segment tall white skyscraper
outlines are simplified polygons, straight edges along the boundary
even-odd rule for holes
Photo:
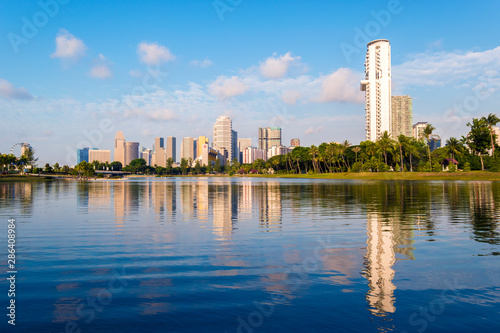
[[[122,131],[118,131],[115,138],[114,155],[114,161],[117,161],[121,163],[123,167],[126,166],[125,159],[125,139]]]
[[[233,141],[234,135],[232,129],[232,122],[230,118],[226,116],[219,116],[215,124],[214,123],[213,133],[212,148],[218,151],[222,151],[224,149],[228,154],[227,158],[228,164],[232,162],[233,156]]]
[[[383,39],[379,39],[368,43],[365,64],[365,79],[361,81],[361,90],[365,92],[366,130],[366,139],[372,141],[377,141],[385,131],[392,134],[391,117],[391,56],[390,41]]]

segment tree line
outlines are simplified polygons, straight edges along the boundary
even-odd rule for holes
[[[250,164],[241,164],[235,158],[231,165],[223,166],[219,160],[204,166],[197,160],[193,163],[192,159],[182,159],[176,167],[172,158],[167,159],[166,166],[149,166],[143,158],[133,160],[129,165],[124,166],[119,162],[104,163],[96,161],[89,163],[84,161],[72,168],[65,165],[61,167],[57,162],[52,166],[47,163],[44,168],[35,167],[37,159],[33,148],[29,148],[25,155],[18,158],[11,154],[0,154],[0,164],[4,174],[6,169],[17,172],[27,169],[27,173],[56,173],[76,175],[93,176],[96,170],[123,171],[133,174],[160,175],[176,175],[226,173],[230,175],[237,174],[267,173],[290,174],[313,174],[343,172],[385,172],[389,171],[402,172],[442,172],[442,164],[447,158],[449,162],[449,171],[465,170],[463,171],[478,170],[500,171],[500,158],[496,152],[498,148],[494,127],[500,120],[495,114],[490,114],[486,117],[474,118],[467,124],[470,132],[460,138],[451,137],[446,142],[445,146],[431,151],[430,144],[435,129],[430,123],[424,128],[422,137],[418,138],[409,137],[402,134],[395,138],[385,131],[377,142],[363,141],[358,145],[353,145],[347,140],[341,143],[323,143],[318,146],[296,147],[288,154],[275,156],[265,161],[259,158]]]

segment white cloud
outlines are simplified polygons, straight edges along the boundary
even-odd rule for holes
[[[283,101],[287,104],[291,105],[295,105],[297,102],[302,96],[302,95],[299,91],[291,90],[287,90],[281,97]]]
[[[220,100],[224,100],[231,97],[244,94],[250,87],[242,81],[239,77],[235,76],[229,78],[223,77],[225,76],[220,76],[217,80],[210,84],[209,89],[210,95],[217,96]]]
[[[139,56],[140,61],[148,65],[158,65],[162,63],[174,60],[175,56],[171,53],[169,49],[157,43],[149,43],[143,42],[138,45],[137,52]]]
[[[326,76],[318,78],[317,81],[321,82],[321,89],[319,95],[313,99],[313,101],[322,103],[335,102],[341,102],[362,103],[364,100],[364,94],[360,91],[359,86],[360,79],[363,75],[361,73],[357,73],[347,68],[341,68],[336,71]]]
[[[400,65],[392,66],[392,79],[402,86],[414,85],[419,86],[442,86],[450,84],[460,84],[467,80],[474,78],[480,82],[486,77],[491,78],[498,77],[499,73],[496,69],[500,67],[500,47],[482,52],[451,52],[423,53],[414,55],[411,59]]]
[[[288,71],[290,66],[295,62],[299,61],[302,58],[298,57],[293,57],[290,52],[289,52],[284,55],[278,57],[274,53],[272,57],[267,58],[265,62],[260,65],[260,71],[263,76],[267,78],[274,79],[280,78],[286,75]]]
[[[61,28],[56,38],[56,48],[55,52],[50,56],[53,58],[57,58],[75,61],[77,61],[85,55],[86,47],[82,40],[78,39],[67,31]]]
[[[323,126],[320,126],[316,127],[310,127],[303,133],[306,135],[308,135],[321,132],[321,130],[322,132],[324,128]]]
[[[213,65],[213,63],[212,61],[208,59],[205,59],[201,61],[199,60],[194,60],[189,63],[193,66],[202,67],[200,68],[205,68],[209,67]]]
[[[101,79],[105,79],[109,78],[113,76],[113,74],[110,68],[110,64],[108,60],[101,54],[99,54],[99,57],[95,60],[94,61],[94,65],[93,65],[89,74],[91,77]]]
[[[146,116],[151,120],[157,120],[161,121],[168,120],[174,120],[178,119],[177,115],[172,111],[167,109],[157,109],[159,110],[154,110],[147,113]]]
[[[1,96],[6,99],[29,100],[33,99],[34,98],[29,92],[26,88],[20,87],[22,88],[17,88],[11,83],[4,79],[0,79],[0,96]]]

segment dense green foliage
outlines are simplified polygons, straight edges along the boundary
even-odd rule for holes
[[[209,166],[201,165],[199,161],[194,162],[190,159],[182,159],[176,168],[172,158],[167,159],[166,167],[148,166],[144,159],[135,159],[124,167],[120,162],[104,163],[96,161],[91,163],[83,162],[72,168],[65,165],[61,167],[58,163],[51,165],[47,164],[42,168],[36,168],[35,152],[31,147],[27,153],[19,158],[11,154],[0,154],[0,165],[3,172],[15,172],[52,173],[94,176],[96,170],[121,171],[132,174],[157,175],[197,175],[226,173],[230,175],[267,173],[280,174],[314,174],[348,172],[384,172],[388,171],[403,172],[438,172],[444,170],[443,163],[447,159],[457,160],[458,166],[450,162],[447,171],[461,170],[465,171],[478,170],[500,171],[500,157],[496,152],[496,136],[492,128],[500,121],[494,114],[473,120],[466,125],[470,128],[469,134],[459,139],[452,137],[446,141],[446,145],[431,152],[429,142],[435,128],[430,124],[424,129],[423,136],[420,140],[402,135],[392,138],[386,131],[377,142],[363,141],[358,145],[351,145],[347,140],[342,143],[323,143],[318,146],[304,147],[296,147],[289,154],[275,156],[266,161],[258,159],[251,164],[240,164],[235,158],[230,166],[223,166],[219,160]]]

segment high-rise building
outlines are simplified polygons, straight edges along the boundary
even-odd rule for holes
[[[141,147],[140,154],[139,153],[140,158],[144,159],[146,161],[146,165],[149,166],[151,166],[152,150],[150,149],[146,149],[145,147]]]
[[[492,129],[493,129],[493,133],[496,135],[496,139],[495,141],[496,145],[499,145],[500,147],[500,128],[496,126],[493,126]]]
[[[377,141],[385,131],[392,134],[391,123],[391,54],[390,41],[383,39],[379,39],[368,43],[365,64],[365,79],[361,81],[361,91],[365,91],[366,130],[366,139],[372,141]]]
[[[77,164],[81,163],[83,161],[89,162],[89,149],[88,147],[84,147],[86,148],[77,149]]]
[[[137,142],[125,142],[125,154],[124,162],[123,166],[129,165],[132,160],[140,158],[139,157],[139,143]]]
[[[296,138],[295,138],[291,139],[291,141],[290,146],[293,147],[299,147],[300,145],[300,139]]]
[[[243,151],[247,148],[252,146],[251,138],[242,138],[237,140],[238,154],[239,162],[242,163],[243,163]]]
[[[228,164],[232,161],[233,155],[233,139],[232,122],[230,118],[226,116],[219,116],[213,128],[213,134],[212,147],[216,150],[222,155],[226,157]]]
[[[424,130],[427,127],[428,123],[426,122],[419,122],[413,125],[413,137],[418,140],[422,139]]]
[[[182,142],[181,145],[181,159],[187,159],[191,158],[192,161],[194,161],[196,157],[195,154],[196,145],[195,144],[195,140],[191,137],[184,137]]]
[[[114,154],[114,161],[118,161],[123,165],[121,166],[126,166],[127,164],[125,160],[125,139],[122,131],[118,131],[115,137]]]
[[[270,148],[274,146],[282,146],[281,139],[281,128],[277,127],[269,127],[265,128],[258,128],[258,148],[266,151]]]
[[[203,145],[207,145],[209,144],[209,140],[208,137],[204,136],[199,136],[197,140],[196,151],[196,157],[199,157],[202,153]]]
[[[260,159],[264,160],[265,162],[267,159],[267,152],[262,149],[261,149],[254,147],[248,147],[243,150],[242,156],[243,154],[243,158],[242,163],[246,164],[250,164],[254,162],[255,160]]]
[[[429,139],[428,146],[429,144],[430,150],[431,152],[441,147],[441,137],[438,135],[432,135]]]
[[[174,163],[175,161],[176,163],[176,138],[171,136],[169,137],[167,137],[167,143],[166,158],[172,158]]]
[[[155,140],[153,159],[152,164],[157,166],[166,167],[166,154],[164,144],[164,138],[160,137],[156,137]]]
[[[236,158],[239,163],[239,152],[237,144],[238,139],[238,135],[236,131],[232,129],[231,134],[232,134],[231,139],[231,157],[230,164],[232,164],[233,160],[234,159]]]
[[[281,146],[273,146],[267,150],[267,159],[269,159],[274,156],[281,155],[285,155],[291,152],[292,150],[292,148]]]
[[[405,96],[392,96],[391,99],[392,135],[392,139],[396,139],[401,134],[410,137],[413,135],[412,120],[412,98],[407,95]]]
[[[21,156],[27,156],[28,152],[31,147],[28,143],[23,143],[21,147]]]
[[[89,162],[91,163],[95,161],[97,161],[101,163],[106,163],[106,162],[110,163],[111,159],[111,154],[110,150],[106,150],[92,149],[93,150],[89,150]]]

